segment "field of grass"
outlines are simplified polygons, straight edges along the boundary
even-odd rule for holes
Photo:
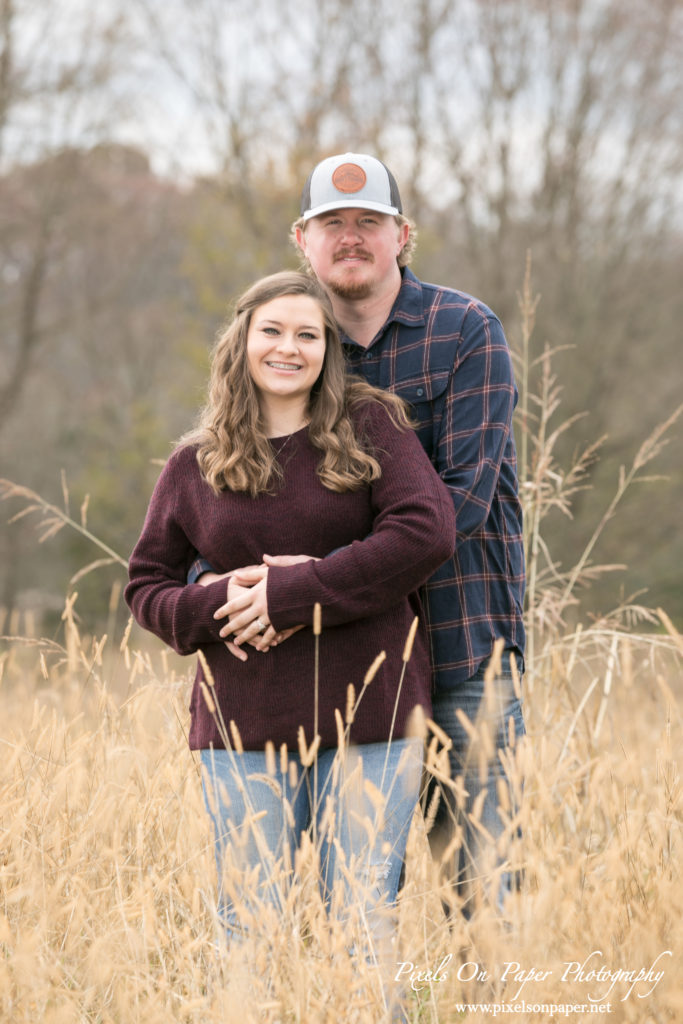
[[[15,621],[3,625],[0,799],[0,1019],[15,1024],[222,1022],[372,1022],[386,1020],[375,970],[351,952],[353,923],[328,922],[316,890],[313,855],[302,858],[300,882],[280,917],[263,906],[247,944],[227,950],[220,940],[214,912],[215,870],[197,763],[186,744],[187,702],[192,661],[171,657],[159,644],[136,650],[136,633],[98,641],[80,636],[73,604],[67,604],[59,644],[32,636],[31,622]],[[668,629],[647,635],[598,626],[540,644],[525,686],[528,743],[521,745],[511,774],[524,776],[521,858],[525,872],[522,890],[509,901],[502,921],[485,908],[470,922],[444,919],[440,890],[419,814],[411,835],[405,888],[401,897],[395,961],[408,983],[408,1020],[418,1022],[563,1019],[562,1008],[573,1007],[568,1019],[655,1022],[682,1020],[683,889],[681,875],[681,791],[675,752],[681,750],[680,679],[681,639],[663,617]],[[602,1012],[587,1012],[592,999]]]

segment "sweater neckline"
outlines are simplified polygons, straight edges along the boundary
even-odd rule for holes
[[[271,445],[276,444],[279,442],[283,442],[288,441],[298,435],[308,431],[310,423],[291,433],[282,435],[277,435],[272,437],[268,437],[268,440]]]

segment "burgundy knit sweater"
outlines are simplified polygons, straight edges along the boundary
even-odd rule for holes
[[[453,552],[455,541],[453,502],[412,431],[396,429],[382,404],[371,403],[356,418],[357,430],[370,441],[383,469],[380,479],[356,492],[335,493],[325,488],[315,474],[320,455],[309,442],[307,427],[290,436],[282,456],[284,479],[273,494],[256,497],[225,490],[217,497],[200,474],[194,447],[179,448],[169,459],[154,490],[142,533],[131,558],[125,597],[137,621],[183,655],[203,650],[216,685],[213,691],[225,723],[235,721],[245,749],[262,749],[267,740],[296,749],[298,726],[303,725],[308,744],[314,738],[315,644],[312,627],[314,603],[322,605],[322,633],[319,639],[318,726],[322,747],[337,746],[335,707],[345,714],[348,683],[353,683],[359,695],[368,668],[382,650],[387,657],[360,701],[350,735],[351,742],[368,743],[388,739],[399,685],[405,641],[415,615],[422,619],[401,689],[393,736],[403,737],[409,713],[418,704],[430,712],[430,671],[423,612],[416,590]],[[269,568],[267,588],[268,615],[277,630],[303,623],[307,626],[265,654],[247,646],[247,662],[234,658],[218,635],[223,624],[212,615],[226,600],[225,580],[204,587],[186,584],[188,567],[199,552],[219,572],[261,562],[263,554],[309,554],[322,559],[292,566]],[[199,664],[191,699],[190,746],[195,749],[226,746],[216,716],[210,713],[201,689],[202,669]],[[276,449],[285,439],[273,439]]]

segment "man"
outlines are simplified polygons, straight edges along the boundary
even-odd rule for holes
[[[311,173],[302,193],[301,215],[292,228],[294,239],[310,268],[330,296],[351,370],[375,385],[395,392],[410,403],[421,443],[452,494],[456,515],[456,548],[453,556],[425,585],[424,602],[431,643],[434,720],[453,743],[449,752],[451,782],[444,781],[430,834],[431,849],[453,881],[457,905],[468,916],[482,898],[499,905],[513,878],[504,861],[506,841],[517,835],[514,782],[501,788],[510,759],[506,752],[525,728],[516,684],[523,669],[524,633],[523,621],[524,563],[512,417],[517,398],[509,349],[500,322],[486,305],[463,293],[419,281],[408,267],[414,244],[414,228],[403,215],[397,183],[387,167],[371,155],[348,153],[324,159]],[[491,682],[493,650],[503,649],[502,672]]]

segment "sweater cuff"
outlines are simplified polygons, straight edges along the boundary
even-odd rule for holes
[[[224,618],[216,621],[214,614],[218,608],[227,602],[227,580],[218,580],[206,586],[188,584],[184,589],[183,598],[178,604],[174,626],[175,639],[179,646],[190,649],[195,649],[204,644],[214,642],[224,642],[219,633],[225,622]]]
[[[269,567],[267,581],[267,602],[269,619],[275,630],[279,631],[301,625],[308,626],[312,625],[315,600],[312,596],[309,601],[307,593],[310,588],[312,568],[317,562],[311,561],[286,567],[274,566]],[[295,588],[298,598],[294,604],[292,600],[293,587]]]

